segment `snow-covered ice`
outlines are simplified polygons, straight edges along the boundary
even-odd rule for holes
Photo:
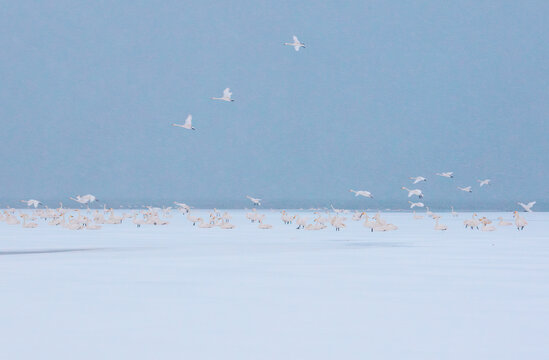
[[[231,211],[236,230],[200,229],[191,225],[181,214],[173,212],[168,226],[144,226],[138,229],[129,221],[121,225],[106,225],[99,231],[72,231],[42,224],[34,230],[0,223],[0,349],[3,359],[399,359],[549,359],[549,213],[523,213],[530,225],[521,233],[511,226],[490,233],[463,229],[462,222],[470,213],[454,218],[445,213],[440,221],[450,228],[445,232],[434,231],[432,219],[414,220],[409,213],[386,213],[382,216],[399,227],[398,232],[370,232],[359,222],[347,221],[347,228],[338,233],[331,227],[321,231],[296,230],[294,225],[283,225],[279,213],[260,210],[274,229],[262,230],[245,219],[244,211]],[[511,221],[510,213],[481,213],[494,220],[500,215]]]

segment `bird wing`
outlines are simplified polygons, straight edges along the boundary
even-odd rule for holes
[[[299,45],[295,45],[294,47],[295,51],[299,51],[300,47]]]
[[[293,39],[295,43],[299,43],[299,41],[297,37],[298,36],[293,35]]]
[[[192,123],[192,116],[193,115],[189,114],[185,121],[185,125],[188,126],[192,126],[191,121]]]
[[[226,88],[223,93],[223,97],[225,97],[230,98],[232,94],[230,91],[230,88]]]
[[[535,201],[528,203],[527,207],[529,207],[529,208],[535,205],[536,203],[536,201]]]

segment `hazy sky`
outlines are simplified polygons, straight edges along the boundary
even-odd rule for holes
[[[549,209],[549,42],[549,2],[545,1],[279,1],[3,1],[0,17],[0,142],[1,150],[0,204],[27,197],[59,202],[77,194],[93,193],[106,203],[175,200],[199,206],[245,206],[247,194],[263,198],[265,207],[323,205],[369,207],[407,207],[407,195],[400,187],[410,185],[409,176],[424,175],[425,203],[435,206],[514,208],[515,202],[537,200],[536,210]],[[172,122],[181,122],[191,112],[197,132],[171,127]],[[298,52],[284,44],[295,34],[308,46]],[[350,188],[371,190],[376,199],[354,199]],[[235,103],[212,101],[230,86]],[[455,180],[433,176],[440,171],[455,171]],[[479,189],[477,179],[492,178],[493,185]],[[473,185],[473,194],[458,192],[456,185]]]

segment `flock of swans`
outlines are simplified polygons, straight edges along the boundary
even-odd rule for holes
[[[145,209],[130,211],[117,215],[112,208],[94,209],[71,209],[60,207],[56,209],[46,208],[37,208],[41,204],[35,200],[29,200],[27,205],[35,207],[30,214],[13,208],[9,208],[0,213],[0,221],[10,225],[20,225],[24,228],[38,228],[40,220],[43,224],[55,226],[71,230],[99,230],[105,225],[118,225],[131,221],[138,229],[144,225],[163,226],[170,224],[169,219],[173,217],[172,211],[184,215],[191,225],[201,229],[219,228],[224,229],[233,229],[237,226],[231,222],[233,217],[227,210],[222,213],[215,208],[209,212],[209,216],[205,218],[193,214],[192,208],[184,203],[174,202],[175,208],[169,207],[159,208],[149,207]],[[287,226],[292,224],[298,229],[313,231],[325,229],[329,226],[338,231],[346,228],[349,220],[348,213],[351,221],[362,222],[363,226],[371,232],[378,232],[395,231],[399,229],[397,225],[387,222],[378,211],[373,217],[363,211],[336,209],[332,205],[331,209],[312,209],[312,216],[308,213],[299,213],[292,215],[286,210],[280,211],[280,221]],[[486,217],[477,218],[476,212],[471,218],[463,221],[464,227],[484,231],[495,231],[496,227],[491,220]],[[273,228],[273,224],[267,223],[265,213],[260,213],[256,207],[244,215],[252,224],[256,224],[258,229],[268,230]],[[426,215],[434,220],[434,230],[444,231],[448,229],[447,225],[439,223],[441,215],[433,213],[427,208]],[[529,223],[515,211],[513,215],[516,228],[522,231]],[[498,226],[503,227],[513,225],[499,216]],[[418,220],[425,218],[413,211],[413,219]],[[249,199],[255,204],[259,204],[259,199]],[[456,217],[459,215],[452,209],[452,216]],[[73,200],[85,201],[80,197]],[[88,197],[88,202],[95,197]]]
[[[116,216],[113,210],[104,207],[103,211],[95,210],[91,215],[89,206],[93,203],[99,201],[94,195],[88,194],[69,198],[82,205],[87,206],[87,216],[82,214],[80,209],[65,209],[62,205],[56,209],[38,209],[42,203],[36,199],[20,200],[30,208],[35,208],[31,214],[25,213],[16,214],[16,210],[12,208],[5,209],[0,216],[0,220],[10,225],[16,225],[22,222],[22,228],[33,228],[38,227],[37,220],[42,219],[51,225],[60,226],[74,230],[98,230],[105,224],[121,224],[128,218],[138,227],[145,225],[166,225],[170,222],[165,218],[170,217],[171,207],[161,209],[152,207],[132,213],[125,213],[121,216]],[[297,229],[316,230],[321,230],[331,225],[337,232],[346,227],[347,218],[341,215],[351,212],[347,210],[335,209],[332,205],[331,209],[315,209],[315,215],[311,223],[308,218],[301,215],[290,216],[284,209],[281,213],[281,219],[284,224],[296,223]],[[224,229],[232,229],[236,226],[230,222],[232,217],[226,212],[222,215],[215,209],[210,214],[208,221],[191,214],[191,207],[183,203],[174,202],[178,211],[185,213],[187,219],[195,226],[202,228],[218,227]],[[364,226],[372,231],[393,231],[399,229],[396,225],[388,223],[381,216],[379,212],[371,218],[365,212],[355,211],[352,217],[352,221],[363,221]],[[253,204],[254,210],[245,216],[253,223],[257,223],[259,229],[272,229],[273,225],[265,223],[265,214],[260,215],[254,207],[261,206],[262,199],[247,195],[246,198]],[[464,221],[464,227],[484,231],[492,231],[496,229],[490,220],[485,217],[477,219],[477,215],[473,214],[472,218]],[[434,229],[443,231],[449,229],[446,225],[438,223],[441,216],[430,211],[428,207],[421,201],[408,201],[410,209],[426,207],[426,215],[434,220]],[[419,200],[425,198],[422,189],[410,189],[404,186],[400,188],[406,191],[409,199],[416,196]],[[516,228],[522,231],[528,223],[516,210],[513,214]],[[230,88],[225,88],[221,97],[211,97],[212,100],[228,102],[234,102]],[[173,123],[172,126],[190,130],[197,130],[192,124],[192,116],[190,113],[185,120],[184,124]],[[283,44],[294,47],[295,52],[306,46],[294,34],[292,42]],[[374,198],[371,192],[364,190],[351,190],[355,197]],[[427,178],[423,176],[409,177],[414,185],[427,182]],[[517,203],[527,212],[531,212],[536,201],[527,204]],[[450,179],[454,178],[454,172],[441,172],[434,175]],[[457,186],[458,190],[469,193],[473,193],[472,186]],[[491,179],[478,179],[480,188],[491,184]],[[508,226],[513,224],[500,219],[498,226]],[[413,218],[418,220],[424,217],[413,210]],[[451,206],[451,213],[453,217],[459,216]]]
[[[222,97],[211,97],[212,100],[215,100],[228,102],[232,102],[236,101],[232,98],[232,93],[229,88],[224,88]],[[179,124],[173,123],[172,126],[181,128],[189,130],[196,130],[196,128],[192,126],[192,116],[190,113],[185,120],[184,124]],[[300,48],[305,48],[305,44],[299,41],[297,37],[294,34],[292,43],[283,43],[286,45],[294,47],[295,51],[299,51]]]

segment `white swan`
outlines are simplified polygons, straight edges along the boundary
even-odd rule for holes
[[[498,217],[499,222],[498,225],[501,226],[508,226],[512,225],[512,223],[505,221],[504,220],[502,217]]]
[[[452,205],[451,207],[451,213],[453,217],[458,217],[458,213],[454,211],[454,209]]]
[[[491,181],[491,179],[487,179],[483,180],[477,180],[478,183],[479,181],[479,186],[481,187],[485,185],[489,185]]]
[[[187,204],[183,203],[175,202],[174,200],[174,204],[178,206],[180,210],[181,209],[183,210],[187,213],[189,212],[191,208]]]
[[[300,229],[305,228],[306,224],[307,226],[308,218],[306,217],[297,216],[295,219],[297,226],[298,224],[297,229]]]
[[[22,227],[25,228],[34,228],[38,227],[38,224],[33,222],[27,223],[26,221],[29,215],[27,214],[23,214],[19,216],[23,219],[23,222]]]
[[[439,224],[439,220],[440,216],[437,216],[435,219],[435,224],[434,228],[435,230],[444,231],[448,229],[446,225],[442,224]]]
[[[463,187],[459,187],[459,186],[456,188],[462,191],[471,193],[472,191],[471,186]]]
[[[410,208],[419,207],[424,207],[424,203],[420,202],[414,202],[408,201],[410,204]]]
[[[32,199],[28,200],[21,200],[21,202],[26,203],[28,207],[33,206],[35,208],[36,208],[40,205],[42,205],[42,203],[40,201]]]
[[[246,196],[253,204],[255,206],[261,206],[261,203],[262,199],[256,198],[254,198],[250,196]]]
[[[427,181],[427,179],[426,178],[421,176],[416,176],[418,177],[411,177],[408,179],[414,180],[413,184],[416,184],[422,181]]]
[[[183,125],[179,124],[172,124],[172,126],[179,127],[186,129],[192,130],[196,130],[192,125],[192,116],[193,115],[189,114],[186,119],[184,124]]]
[[[87,195],[81,196],[77,195],[76,198],[72,198],[72,196],[70,199],[75,201],[81,204],[89,204],[99,200],[94,195],[88,194]]]
[[[524,228],[528,223],[526,220],[519,215],[518,211],[516,211],[514,212],[515,224],[518,230],[523,230]]]
[[[232,92],[230,92],[230,88],[225,88],[223,92],[223,96],[219,98],[213,97],[210,99],[226,101],[229,102],[233,102],[234,100],[230,97],[232,96]]]
[[[536,204],[536,201],[532,201],[534,202],[530,202],[527,204],[525,204],[521,202],[518,202],[518,206],[519,205],[527,212],[532,212],[531,208]]]
[[[354,196],[356,197],[361,196],[371,198],[373,198],[372,194],[369,191],[363,190],[356,191],[351,189],[352,190],[348,190],[356,195]]]
[[[415,211],[413,211],[413,218],[417,220],[419,219],[423,219],[423,216],[421,215],[417,215]]]
[[[415,189],[411,190],[405,187],[402,187],[402,189],[408,191],[408,197],[410,197],[414,195],[418,196],[419,198],[423,198],[423,194],[421,190],[419,189]]]
[[[476,218],[477,214],[475,213],[474,212],[471,219],[468,219],[463,222],[466,228],[470,227],[472,231],[476,227],[478,231],[478,226],[479,222]]]
[[[453,176],[453,172],[444,172],[440,173],[436,173],[436,175],[443,177],[451,178],[455,177]]]
[[[296,51],[300,51],[298,50],[302,47],[305,48],[305,44],[300,42],[297,37],[298,36],[293,35],[293,43],[284,43],[284,45],[291,46],[293,46],[295,50]]]

